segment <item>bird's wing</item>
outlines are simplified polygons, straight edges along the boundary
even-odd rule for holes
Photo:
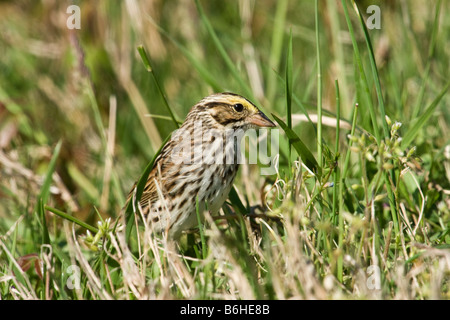
[[[143,192],[139,201],[139,202],[143,209],[149,207],[149,204],[155,201],[160,197],[158,193],[156,184],[154,180],[162,181],[161,177],[165,177],[165,171],[167,170],[167,166],[165,164],[165,159],[168,159],[171,148],[172,148],[170,139],[163,148],[158,156],[155,160],[153,167],[147,179]],[[128,206],[128,204],[133,197],[137,185],[137,181],[133,187],[128,194],[126,206]],[[144,210],[144,212],[148,212],[148,210]]]

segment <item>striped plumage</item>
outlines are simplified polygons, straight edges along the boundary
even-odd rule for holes
[[[196,199],[198,198],[200,213],[205,211],[205,201],[212,215],[217,213],[225,201],[231,188],[239,166],[236,160],[236,139],[227,139],[227,135],[240,129],[244,131],[252,127],[270,127],[275,126],[261,111],[248,100],[238,95],[230,93],[211,94],[192,107],[182,126],[172,136],[156,159],[139,203],[141,210],[151,223],[157,232],[167,232],[171,238],[178,238],[184,230],[190,229],[198,225],[196,211]],[[128,202],[133,196],[133,189],[128,198]]]

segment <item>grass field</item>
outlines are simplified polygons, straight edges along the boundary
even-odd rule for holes
[[[199,0],[161,1],[73,1],[80,9],[80,29],[68,29],[68,23],[76,21],[67,1],[17,1],[0,1],[0,299],[416,299],[450,299],[450,96],[448,91],[450,68],[450,3],[446,1],[406,0],[394,1],[351,1],[320,0],[209,1]],[[176,243],[151,234],[150,229],[136,215],[127,215],[126,226],[118,218],[128,193],[167,138],[195,103],[210,93],[228,91],[246,96],[278,123],[279,139],[276,174],[260,175],[263,164],[241,166],[222,216],[214,219],[208,216],[205,224]],[[369,5],[379,6],[367,13]]]

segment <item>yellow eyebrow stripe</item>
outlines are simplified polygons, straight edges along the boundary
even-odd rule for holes
[[[238,104],[239,103],[243,105],[245,109],[249,110],[252,113],[256,113],[260,110],[249,101],[245,98],[241,96],[235,94],[229,93],[223,93],[221,94],[213,94],[201,100],[200,103],[206,105],[211,103],[216,104],[214,103],[219,103],[230,105]]]
[[[225,101],[230,104],[236,104],[240,103],[241,104],[247,109],[254,112],[257,112],[258,110],[254,105],[247,101],[247,100],[240,97],[228,96]]]

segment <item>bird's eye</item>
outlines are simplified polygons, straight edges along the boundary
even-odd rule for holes
[[[236,104],[233,106],[234,110],[238,112],[242,112],[244,109],[243,105],[239,103],[237,104]]]

